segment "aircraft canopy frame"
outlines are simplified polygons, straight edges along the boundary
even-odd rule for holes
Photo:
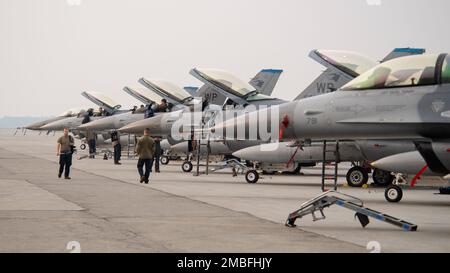
[[[312,51],[314,54],[324,61],[345,73],[352,76],[356,78],[363,73],[379,64],[380,63],[366,56],[356,52],[340,50],[329,50],[317,49]]]
[[[212,84],[217,86],[222,89],[240,98],[246,98],[258,92],[253,86],[243,81],[234,75],[224,70],[216,69],[212,69],[194,68],[193,71],[205,80]]]
[[[340,89],[344,91],[352,91],[372,89],[380,89],[402,87],[424,86],[431,85],[435,85],[443,83],[450,83],[450,61],[446,54],[426,54],[422,55],[416,55],[401,57],[379,64],[348,83]]]

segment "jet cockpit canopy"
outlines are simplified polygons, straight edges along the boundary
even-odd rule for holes
[[[74,108],[70,109],[64,112],[57,116],[60,117],[73,117],[79,115],[81,113],[85,112],[85,110],[81,108]]]
[[[401,87],[416,86],[435,85],[441,83],[450,82],[450,75],[449,62],[447,54],[426,54],[424,55],[418,55],[402,57],[379,64],[343,86],[341,90],[351,91],[354,90],[377,89]]]
[[[194,76],[199,76],[204,80],[236,96],[241,98],[245,98],[257,92],[257,90],[249,84],[243,81],[229,72],[223,70],[215,69],[194,68],[192,71],[194,74]]]
[[[368,57],[356,52],[340,50],[330,50],[316,49],[318,50],[313,50],[310,54],[311,57],[316,60],[328,67],[330,65],[353,77],[357,77],[368,70],[379,64],[378,62]]]
[[[138,81],[151,90],[157,93],[162,96],[170,99],[169,103],[178,104],[183,104],[191,100],[192,100],[192,96],[186,91],[180,87],[173,83],[165,80],[150,79],[142,78]]]

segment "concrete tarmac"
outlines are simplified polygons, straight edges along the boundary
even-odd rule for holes
[[[450,196],[435,195],[436,189],[425,187],[404,191],[404,200],[397,204],[391,204],[384,201],[384,189],[354,189],[343,186],[345,169],[341,170],[339,191],[359,197],[365,201],[366,206],[417,224],[420,229],[416,232],[405,232],[394,226],[371,219],[371,223],[364,229],[355,219],[352,212],[339,207],[332,207],[325,210],[326,220],[314,222],[309,216],[297,221],[298,228],[292,229],[284,226],[287,215],[305,201],[320,193],[320,172],[318,168],[304,168],[305,176],[275,176],[265,177],[256,184],[247,184],[243,176],[232,177],[229,170],[197,177],[181,171],[180,162],[172,162],[166,166],[161,166],[161,173],[152,173],[150,185],[139,184],[134,160],[124,159],[121,166],[114,166],[111,160],[105,161],[100,158],[74,160],[72,180],[68,181],[56,178],[57,158],[55,152],[56,136],[39,135],[35,132],[13,136],[14,130],[1,130],[0,138],[0,251],[27,252],[67,252],[66,246],[69,241],[79,241],[83,252],[274,252],[368,252],[366,245],[372,241],[378,242],[382,252],[448,252],[450,248]]]

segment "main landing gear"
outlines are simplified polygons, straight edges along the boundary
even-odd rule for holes
[[[368,182],[368,174],[367,169],[364,168],[360,166],[355,166],[348,170],[346,177],[348,185],[352,187],[361,187]]]
[[[346,179],[349,186],[354,187],[361,187],[368,183],[370,169],[360,166],[354,166],[347,172]],[[395,178],[390,172],[378,169],[374,169],[372,172],[372,178],[375,185],[382,187],[386,187],[392,184]]]

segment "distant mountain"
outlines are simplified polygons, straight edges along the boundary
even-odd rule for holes
[[[1,118],[0,119],[0,128],[12,128],[23,127],[32,123],[44,120],[49,118],[51,117],[13,117],[5,116]]]

